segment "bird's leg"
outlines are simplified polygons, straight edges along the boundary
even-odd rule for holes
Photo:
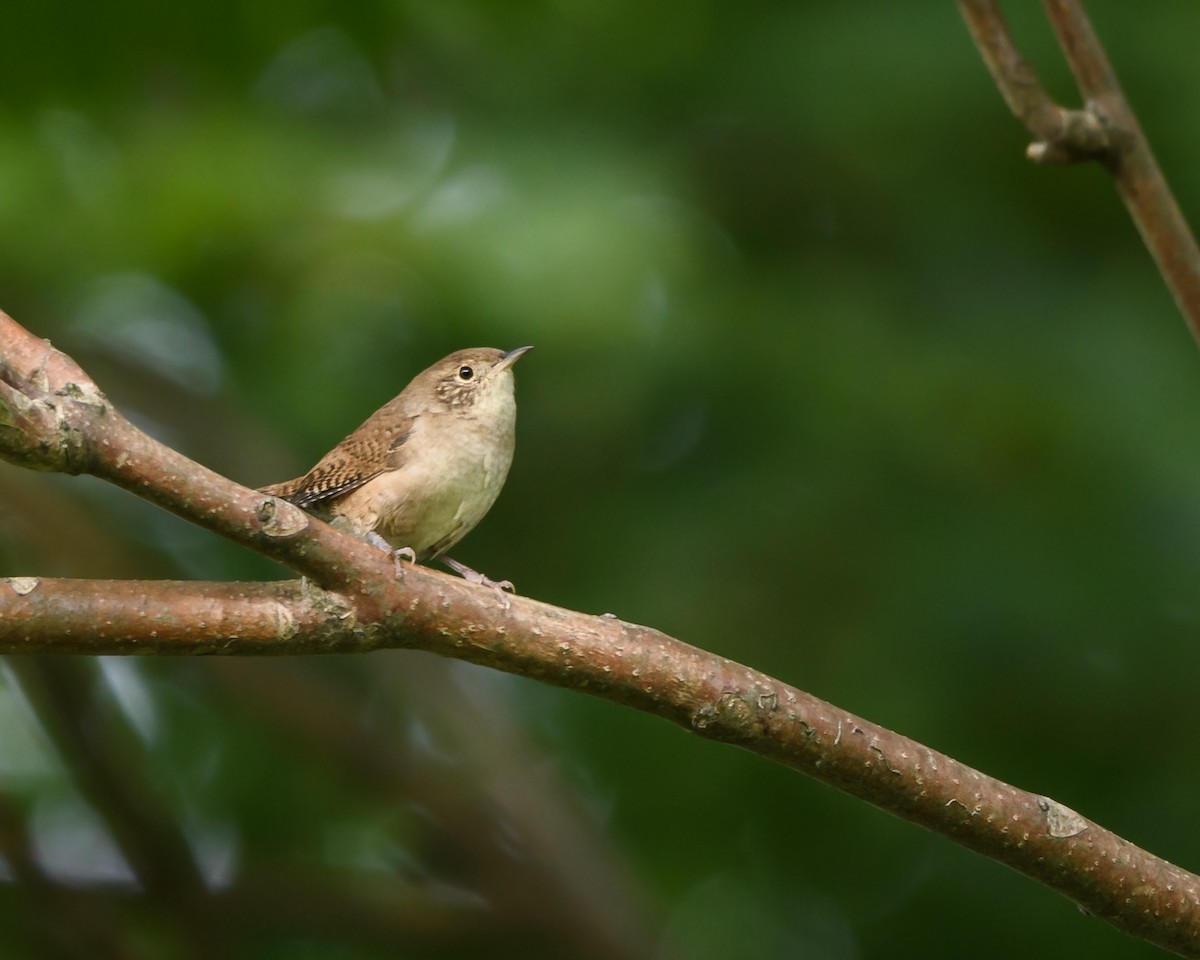
[[[505,609],[509,608],[510,604],[503,591],[507,590],[515,593],[515,587],[510,580],[495,581],[465,565],[447,556],[441,556],[441,561],[462,577],[469,582],[480,584],[495,591]]]
[[[386,551],[390,553],[393,549],[389,543],[380,535],[374,531],[367,531],[362,537],[366,542],[378,548]]]

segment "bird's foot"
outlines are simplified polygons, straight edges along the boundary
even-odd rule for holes
[[[395,567],[397,580],[404,578],[404,571],[401,565],[401,560],[404,559],[415,565],[417,561],[416,555],[411,547],[402,547],[389,551]]]
[[[415,565],[417,559],[414,550],[410,547],[393,548],[384,538],[374,531],[369,531],[364,539],[370,544],[388,552],[394,563],[397,579],[403,579],[404,573],[401,563],[401,559],[406,559]]]
[[[391,551],[396,559],[404,558],[415,564],[418,560],[414,551],[411,547],[401,547]]]
[[[493,590],[500,599],[502,606],[507,610],[510,606],[508,598],[505,594],[505,590],[515,593],[515,587],[510,580],[495,581],[483,574],[451,558],[443,556],[441,560],[455,572],[469,582],[480,584]]]

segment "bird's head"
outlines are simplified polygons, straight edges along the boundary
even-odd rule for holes
[[[435,406],[451,410],[466,410],[477,406],[482,402],[510,399],[513,394],[514,380],[512,366],[532,346],[523,346],[505,352],[494,348],[470,348],[458,351],[437,362],[420,375],[420,379],[428,379],[432,385]]]

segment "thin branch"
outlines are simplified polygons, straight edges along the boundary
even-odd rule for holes
[[[1072,71],[1089,106],[1114,133],[1114,146],[1106,164],[1124,203],[1195,337],[1200,340],[1200,249],[1170,189],[1136,117],[1120,87],[1117,78],[1079,0],[1044,0],[1046,10]]]
[[[1043,0],[1046,11],[1085,102],[1082,110],[1068,110],[1056,104],[1042,88],[1034,72],[1016,48],[997,0],[956,0],[975,43],[998,88],[1014,116],[1024,124],[1034,140],[1026,154],[1040,163],[1070,163],[1097,159],[1111,175],[1120,196],[1192,332],[1200,342],[1200,249],[1170,190],[1104,50],[1079,0]]]
[[[235,933],[281,933],[292,938],[333,939],[391,950],[388,955],[407,955],[422,946],[434,954],[455,948],[469,955],[493,955],[498,948],[515,955],[542,955],[547,939],[542,928],[513,923],[484,902],[438,884],[413,883],[381,873],[330,869],[308,870],[289,862],[245,869],[233,883],[200,894],[194,905],[228,942]],[[155,941],[156,952],[148,953],[136,921],[140,890],[132,885],[100,884],[68,884],[45,878],[35,900],[27,896],[33,879],[22,872],[19,885],[0,884],[0,907],[8,917],[27,917],[30,937],[42,949],[33,956],[95,960],[139,960],[148,956],[179,956],[178,941],[169,941],[174,951],[164,952],[161,939]],[[227,957],[227,952],[201,954],[206,957]]]
[[[77,788],[103,818],[117,846],[143,889],[173,904],[178,918],[189,918],[185,936],[180,936],[182,956],[201,958],[222,954],[223,932],[198,913],[205,887],[189,845],[177,822],[146,786],[142,768],[133,759],[129,748],[133,735],[116,711],[102,709],[88,667],[94,668],[94,662],[56,658],[17,658],[8,665],[32,705]]]
[[[1044,7],[1078,87],[1086,102],[1091,105],[1111,100],[1106,106],[1129,110],[1115,72],[1079,0],[1044,0]],[[1136,120],[1130,111],[1128,116],[1120,116],[1122,130],[1131,120],[1136,126]]]
[[[45,658],[17,658],[9,665],[77,786],[108,823],[115,841],[142,886],[168,895],[197,893],[204,887],[187,843],[169,816],[142,786],[136,764],[126,760],[127,746],[95,698],[95,686],[86,670],[91,664],[86,661]]]
[[[1026,127],[1035,140],[1028,152],[1030,158],[1042,163],[1074,163],[1102,157],[1109,150],[1108,133],[1095,116],[1086,111],[1065,109],[1056,104],[1043,89],[1032,66],[1019,54],[996,0],[959,0],[959,7],[975,42],[1002,96],[1012,112]]]
[[[555,771],[529,757],[505,707],[486,684],[475,684],[466,692],[444,662],[428,657],[396,659],[370,668],[385,678],[384,701],[397,715],[364,726],[361,705],[351,691],[320,682],[319,672],[298,661],[247,662],[221,657],[208,671],[249,710],[305,744],[305,755],[317,756],[389,804],[425,811],[409,829],[416,848],[432,845],[439,851],[440,880],[462,888],[519,930],[540,931],[541,939],[558,944],[558,953],[592,959],[655,957],[658,951],[628,892],[638,885],[625,874],[621,857],[601,831],[577,818]],[[415,712],[429,726],[440,749],[435,753],[407,741],[398,745],[393,731]],[[456,758],[453,766],[444,763],[443,750]]]
[[[737,745],[814,777],[997,860],[1061,892],[1120,929],[1176,951],[1200,956],[1200,878],[1159,859],[1046,797],[1020,790],[761,673],[644,627],[606,616],[595,617],[515,596],[506,610],[490,590],[419,567],[409,567],[400,581],[387,554],[304,516],[295,521],[276,501],[238,486],[151,440],[117,414],[78,368],[0,314],[0,352],[7,360],[4,380],[54,416],[26,418],[33,433],[17,438],[0,429],[0,456],[47,465],[64,463],[111,480],[195,522],[285,562],[338,593],[303,584],[110,583],[21,578],[0,581],[0,653],[47,651],[102,653],[289,653],[365,651],[383,646],[418,648],[577,690],[662,717],[702,737]],[[43,359],[32,367],[19,359],[32,355]],[[5,352],[13,336],[21,349]]]
[[[47,922],[21,924],[19,932],[32,948],[30,952],[37,956],[94,960],[125,960],[135,955],[127,942],[126,918],[112,910],[98,909],[92,900],[78,897],[75,891],[59,885],[43,868],[37,858],[24,811],[7,793],[0,792],[0,852],[16,884],[6,884],[20,901],[7,905],[8,915],[47,918]]]
[[[515,927],[501,915],[467,896],[455,896],[456,891],[409,883],[399,879],[348,872],[341,876],[326,866],[317,874],[291,864],[271,869],[259,867],[246,871],[231,887],[211,891],[204,904],[221,923],[238,925],[247,929],[272,929],[286,932],[291,937],[335,938],[382,947],[406,956],[426,946],[434,953],[460,950],[467,955],[485,954],[498,948],[517,955],[538,953],[537,929]]]

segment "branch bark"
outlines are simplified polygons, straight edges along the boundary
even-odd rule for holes
[[[399,581],[389,556],[278,501],[234,484],[149,438],[116,412],[78,365],[0,313],[0,456],[23,465],[100,476],[305,574],[307,581],[260,584],[80,581],[28,577],[0,580],[0,653],[280,654],[366,651],[388,646],[427,650],[573,689],[654,714],[708,739],[731,743],[806,774],[961,843],[1042,882],[1121,929],[1184,954],[1200,955],[1200,878],[1161,860],[1052,800],[1014,787],[745,666],[697,649],[651,628],[514,597],[506,610],[490,590],[413,565]]]
[[[1105,167],[1194,336],[1200,342],[1200,249],[1176,202],[1080,0],[1044,0],[1044,6],[1085,104],[1078,111],[1058,106],[1043,89],[1035,72],[1016,48],[997,0],[956,0],[975,43],[1000,92],[1015,117],[1023,123],[1034,140],[1027,149],[1027,156],[1036,163],[1070,164],[1095,159]]]

